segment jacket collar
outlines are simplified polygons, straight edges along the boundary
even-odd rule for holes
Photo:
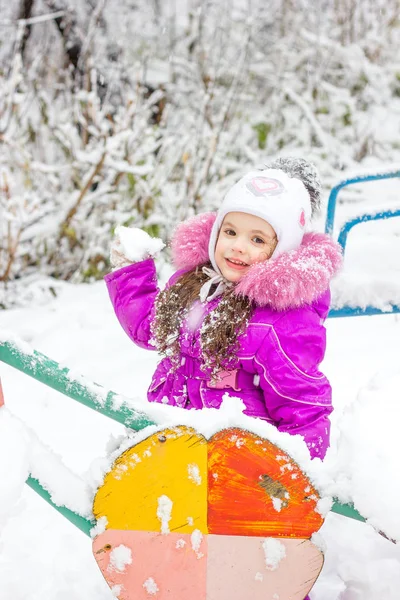
[[[258,306],[268,306],[279,311],[303,306],[313,303],[329,288],[330,281],[340,269],[342,262],[342,248],[326,234],[316,233],[308,233],[304,235],[302,244],[295,250],[281,254],[277,258],[253,265],[235,287],[235,293],[246,296]],[[177,227],[171,241],[172,254],[174,266],[181,269],[189,270],[205,264],[209,261],[208,244],[212,227],[217,213],[203,213],[191,218]]]

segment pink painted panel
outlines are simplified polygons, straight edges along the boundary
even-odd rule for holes
[[[209,534],[207,537],[208,551],[207,582],[207,600],[243,600],[247,598],[254,600],[303,600],[312,587],[320,572],[323,564],[323,554],[309,539],[278,538],[214,535]]]
[[[106,580],[116,596],[121,600],[178,600],[182,599],[206,600],[207,541],[205,536],[196,531],[192,534],[170,533],[166,535],[154,532],[113,530],[108,530],[95,538],[93,545],[93,553]]]
[[[320,572],[323,564],[323,554],[309,539],[276,538],[212,535],[202,536],[197,532],[190,534],[170,533],[166,535],[152,532],[108,530],[94,540],[93,553],[106,580],[116,596],[121,600],[187,600],[242,600],[247,597],[256,600],[303,600],[312,587]]]

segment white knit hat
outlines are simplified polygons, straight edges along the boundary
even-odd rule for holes
[[[215,248],[220,228],[227,213],[234,212],[242,212],[262,218],[274,228],[277,236],[278,242],[272,256],[276,257],[284,252],[296,249],[300,246],[303,236],[311,218],[311,205],[309,193],[303,183],[298,178],[291,178],[281,170],[273,169],[268,169],[261,171],[253,171],[248,173],[231,188],[226,195],[219,210],[210,235],[209,246],[209,256],[214,269],[219,273],[215,260]]]

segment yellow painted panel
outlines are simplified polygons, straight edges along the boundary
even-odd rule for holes
[[[111,470],[106,476],[103,484],[95,496],[93,511],[96,518],[107,517],[107,529],[137,530],[166,533],[170,531],[188,533],[198,530],[203,534],[207,533],[207,440],[192,428],[180,426],[158,432],[124,452],[115,462]]]

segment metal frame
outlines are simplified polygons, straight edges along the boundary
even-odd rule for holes
[[[78,375],[70,373],[69,369],[62,367],[56,362],[37,351],[27,352],[25,343],[18,344],[10,341],[0,341],[0,360],[50,387],[96,411],[120,423],[133,430],[138,431],[148,426],[157,424],[144,413],[131,408],[123,397],[111,391],[107,391],[100,385],[93,383]],[[29,477],[26,482],[30,487],[63,516],[87,535],[90,536],[90,530],[95,526],[95,522],[87,519],[71,510],[54,502],[49,493],[36,478]]]
[[[328,202],[327,215],[325,228],[325,232],[331,235],[333,234],[337,199],[340,190],[345,187],[354,184],[400,177],[400,169],[395,167],[387,172],[373,175],[362,175],[344,180],[335,186],[331,191]],[[344,254],[348,235],[352,228],[361,223],[377,220],[387,219],[400,216],[400,208],[397,209],[367,213],[362,214],[345,222],[341,229],[337,240],[343,249]],[[361,307],[353,307],[347,306],[337,309],[331,309],[328,315],[329,318],[355,316],[367,316],[385,314],[400,313],[400,305],[392,305],[390,310],[384,311],[373,306]]]

